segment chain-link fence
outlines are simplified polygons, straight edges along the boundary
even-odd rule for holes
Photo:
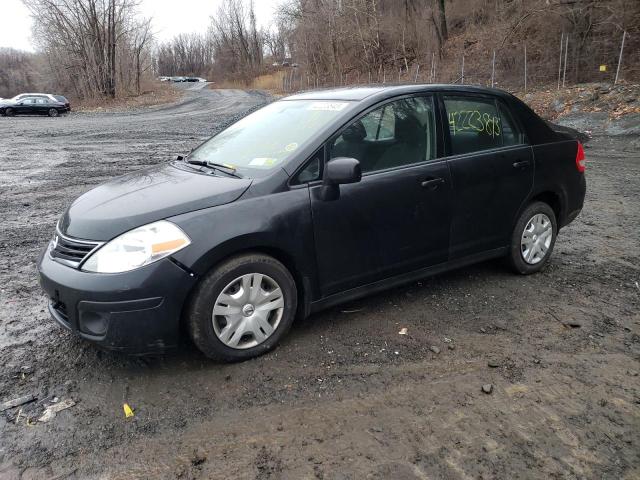
[[[557,45],[556,54],[551,56],[552,49],[529,47],[524,43],[506,48],[471,52],[463,50],[457,55],[452,52],[443,59],[433,51],[423,62],[364,70],[354,68],[347,71],[315,74],[306,70],[304,66],[292,67],[280,72],[279,89],[286,93],[317,88],[373,84],[444,83],[492,86],[510,91],[524,91],[541,88],[562,88],[585,82],[626,83],[637,82],[640,78],[640,41],[626,31],[620,33],[619,38],[607,38],[593,44],[588,52],[581,51],[580,40],[563,32],[558,38],[548,40]]]

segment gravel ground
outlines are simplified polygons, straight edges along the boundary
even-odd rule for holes
[[[100,351],[63,331],[49,319],[36,277],[35,257],[48,241],[63,207],[85,190],[112,177],[184,153],[239,114],[268,100],[256,92],[190,90],[179,104],[126,113],[72,114],[61,119],[0,117],[0,402],[31,394],[36,400],[0,413],[0,479],[185,478],[314,479],[474,479],[478,478],[640,479],[640,161],[638,136],[596,135],[588,149],[588,192],[584,212],[560,234],[551,264],[540,274],[526,277],[512,275],[500,262],[489,262],[435,277],[318,314],[297,324],[276,352],[233,366],[210,363],[189,344],[163,357],[139,359]],[[46,423],[36,421],[53,400],[76,402]],[[125,419],[123,409],[125,401],[134,409],[134,417]],[[481,390],[491,383],[490,394]]]

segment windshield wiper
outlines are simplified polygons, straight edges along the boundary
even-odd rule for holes
[[[236,168],[227,165],[210,162],[205,162],[207,165],[213,168],[224,172],[234,177],[238,178],[242,178],[242,176],[241,175],[237,173]]]
[[[188,158],[183,160],[190,164],[208,167],[212,169],[220,171],[236,178],[244,178],[239,174],[237,173],[235,168],[226,165],[198,160]]]

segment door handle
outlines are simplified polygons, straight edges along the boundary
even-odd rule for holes
[[[421,186],[424,188],[428,188],[431,190],[435,190],[440,185],[445,183],[445,180],[442,178],[432,178],[421,182]]]
[[[515,162],[512,164],[513,168],[520,169],[522,169],[530,165],[530,161],[529,160],[525,160],[523,161],[519,161]]]

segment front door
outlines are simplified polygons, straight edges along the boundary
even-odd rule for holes
[[[362,181],[354,184],[341,185],[339,198],[335,200],[321,199],[321,185],[311,186],[311,201],[319,278],[323,295],[329,295],[447,260],[449,242],[451,181],[447,161],[438,160],[437,129],[433,98],[427,97],[404,97],[373,109],[344,129],[328,145],[329,158],[350,157],[360,160],[363,173]]]
[[[22,99],[14,106],[16,113],[23,115],[32,114],[35,107],[36,97],[27,97]]]
[[[453,182],[451,238],[450,258],[455,259],[507,246],[509,242],[516,216],[530,192],[533,185],[534,164],[531,148],[526,142],[526,138],[504,105],[494,97],[443,95],[443,102],[449,124],[448,135],[449,164]]]

